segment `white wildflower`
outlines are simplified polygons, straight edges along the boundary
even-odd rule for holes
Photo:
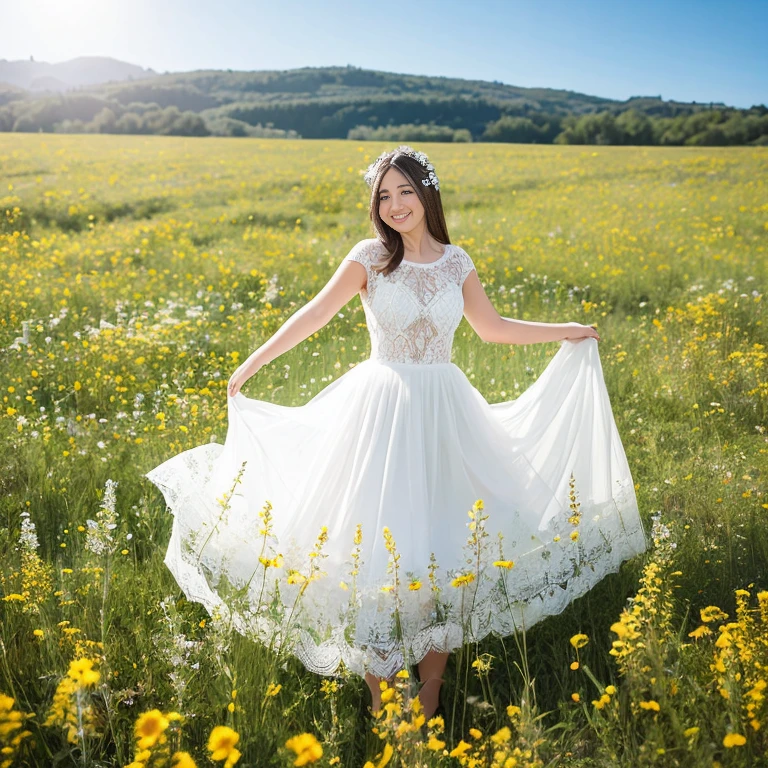
[[[19,539],[19,543],[23,549],[31,552],[39,548],[39,542],[36,532],[36,528],[30,517],[29,512],[25,510],[21,515],[22,519],[21,526],[21,533]]]
[[[87,549],[97,555],[114,553],[118,545],[112,536],[111,531],[117,527],[116,494],[117,481],[107,479],[101,507],[96,515],[96,520],[88,519],[85,545]]]
[[[273,274],[271,278],[269,279],[267,287],[260,301],[261,303],[272,302],[279,294],[278,279],[279,281],[278,274]]]

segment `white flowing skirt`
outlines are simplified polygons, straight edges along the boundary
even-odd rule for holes
[[[559,612],[627,559],[647,549],[632,479],[612,413],[595,339],[564,343],[537,380],[515,400],[490,405],[455,364],[407,364],[365,360],[299,407],[282,406],[238,395],[229,399],[226,444],[204,444],[176,455],[145,475],[160,488],[175,520],[165,561],[188,598],[231,620],[244,635],[297,656],[309,670],[328,676],[342,666],[362,676],[368,671],[386,678],[433,650],[450,651],[493,632],[505,636]]]

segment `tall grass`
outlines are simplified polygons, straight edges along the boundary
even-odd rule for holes
[[[242,359],[319,290],[354,243],[368,235],[366,189],[358,172],[385,148],[375,143],[186,139],[149,137],[0,135],[0,316],[2,367],[0,535],[0,740],[17,766],[158,764],[186,751],[202,766],[213,756],[247,765],[400,763],[404,765],[760,765],[765,756],[766,575],[768,571],[765,299],[768,223],[766,150],[424,145],[438,170],[451,238],[470,253],[493,304],[505,317],[598,324],[603,369],[646,526],[656,532],[654,550],[608,577],[561,613],[518,635],[469,644],[451,656],[442,693],[448,716],[420,725],[413,668],[387,695],[392,706],[376,721],[365,711],[370,694],[358,677],[323,678],[230,630],[225,621],[184,600],[163,562],[171,521],[158,492],[140,475],[177,451],[226,435],[226,379]],[[246,395],[288,405],[300,405],[369,354],[363,311],[357,298],[320,332],[264,368],[246,385]],[[552,344],[518,348],[480,343],[464,320],[456,333],[454,360],[490,402],[515,398],[536,378],[555,351]]]

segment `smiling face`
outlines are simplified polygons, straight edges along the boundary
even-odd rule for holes
[[[425,217],[425,209],[416,191],[402,172],[395,167],[390,167],[382,178],[379,190],[379,214],[382,220],[396,231],[400,233],[413,231],[422,225]]]

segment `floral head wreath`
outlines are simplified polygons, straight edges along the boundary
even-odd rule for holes
[[[372,187],[375,180],[379,165],[384,158],[389,155],[405,154],[417,160],[425,169],[428,173],[428,177],[421,180],[424,186],[434,185],[436,191],[439,191],[439,181],[434,171],[434,166],[430,163],[426,154],[422,152],[418,152],[408,145],[400,145],[395,151],[395,153],[387,152],[382,153],[364,172],[364,179],[370,188]]]

